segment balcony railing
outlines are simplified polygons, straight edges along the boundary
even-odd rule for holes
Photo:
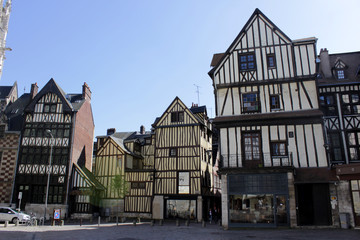
[[[293,160],[292,151],[286,155],[275,156],[270,153],[263,153],[256,156],[243,155],[235,154],[221,154],[221,168],[253,168],[276,167],[293,167]]]

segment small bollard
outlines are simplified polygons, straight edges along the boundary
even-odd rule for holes
[[[159,225],[162,226],[163,226],[163,220],[161,218],[159,221]]]
[[[100,224],[101,218],[99,215],[98,220],[98,225],[100,228]]]
[[[61,220],[60,222],[60,226],[64,226],[64,220]]]
[[[80,226],[82,226],[82,219],[80,219]]]
[[[177,219],[176,222],[176,226],[179,226],[180,224],[179,219]]]
[[[51,226],[55,226],[55,220],[52,220],[51,222]],[[36,226],[36,222],[35,220],[35,224]]]
[[[186,226],[189,226],[189,220],[186,220],[185,223]]]
[[[5,221],[4,227],[6,227],[4,228],[8,227],[8,225],[9,221]]]
[[[35,219],[34,224],[34,226],[38,226],[38,221],[39,220]]]
[[[136,226],[136,219],[133,220],[133,225]]]
[[[151,220],[150,225],[153,226],[154,226],[154,220]]]
[[[202,223],[202,227],[206,227],[206,223],[203,219]]]
[[[119,220],[117,215],[116,218],[116,225],[118,226],[119,225],[119,221],[117,220]]]
[[[16,228],[19,224],[19,220],[16,220],[15,223]]]

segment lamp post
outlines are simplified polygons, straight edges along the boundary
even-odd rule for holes
[[[48,175],[47,183],[46,196],[45,202],[44,217],[44,222],[46,219],[46,214],[48,199],[49,186],[50,182],[51,168],[52,160],[53,142],[54,138],[52,134],[51,130],[47,129],[46,132],[47,133],[51,136],[51,142],[49,142],[50,146],[50,154],[49,158]]]

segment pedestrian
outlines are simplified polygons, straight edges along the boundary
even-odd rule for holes
[[[212,210],[210,207],[209,212],[209,221],[211,225],[212,222]]]
[[[213,217],[215,224],[217,224],[218,218],[218,211],[215,205],[214,210]]]

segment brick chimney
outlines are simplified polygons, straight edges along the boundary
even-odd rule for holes
[[[145,134],[146,130],[145,132],[145,128],[142,124],[140,127],[140,132],[141,134]]]
[[[91,99],[91,91],[89,87],[85,81],[84,84],[82,87],[82,98],[90,101]]]
[[[330,61],[329,54],[328,55],[328,50],[325,48],[320,50],[320,73],[321,71],[324,75],[324,78],[331,78],[332,76]]]
[[[109,136],[115,133],[116,131],[116,129],[114,128],[111,128],[107,129],[107,136]]]
[[[38,92],[39,87],[38,89],[37,83],[33,84],[31,84],[31,88],[30,93],[31,99],[34,99],[35,95],[36,96]]]

